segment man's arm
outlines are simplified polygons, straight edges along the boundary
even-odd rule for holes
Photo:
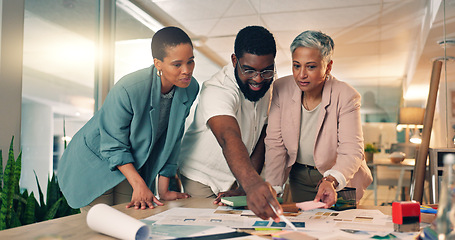
[[[269,204],[271,204],[276,209],[278,209],[278,213],[282,213],[281,207],[276,199],[274,191],[271,186],[262,179],[253,165],[245,145],[242,140],[240,128],[235,118],[231,116],[222,115],[213,117],[208,120],[208,124],[221,147],[226,160],[232,172],[246,193],[248,206],[257,216],[263,219],[267,219],[271,217],[276,221],[279,221],[279,217],[274,213]],[[263,145],[263,139],[261,135],[261,140]],[[257,168],[259,166],[255,164]]]
[[[170,179],[171,178],[160,175],[159,174],[158,183],[158,191],[160,199],[160,200],[164,200],[168,201],[173,200],[187,198],[191,197],[190,196],[188,193],[184,193],[172,191],[169,191],[169,187]]]
[[[264,165],[265,159],[265,145],[264,141],[266,133],[266,126],[264,126],[259,139],[252,154],[251,155],[251,162],[253,167],[260,176],[261,173]],[[246,194],[241,185],[237,187],[239,188],[229,190],[225,192],[220,192],[217,197],[214,201],[214,204],[218,204],[218,205],[222,206],[225,205],[221,203],[221,199],[222,197],[233,196],[237,196],[246,195]]]
[[[258,174],[262,174],[261,173],[263,169],[265,158],[265,145],[264,140],[266,135],[266,131],[267,125],[265,125],[262,130],[260,137],[251,156],[251,162],[254,168]]]

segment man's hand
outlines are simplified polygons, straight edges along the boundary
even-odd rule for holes
[[[188,193],[184,193],[173,191],[169,191],[169,187],[170,179],[171,178],[160,175],[159,174],[158,181],[158,192],[161,200],[171,201],[172,200],[187,198],[191,197]]]
[[[335,204],[337,199],[337,194],[334,187],[332,182],[328,181],[322,181],[319,186],[317,194],[314,200],[315,201],[319,202],[320,201],[324,202],[326,204],[324,208],[328,208]]]
[[[213,204],[218,204],[220,206],[225,206],[225,204],[221,203],[221,198],[223,197],[238,196],[242,196],[246,195],[245,191],[241,188],[238,188],[234,190],[225,191],[227,192],[222,192],[218,193],[218,195],[216,199],[214,200]]]
[[[165,205],[159,201],[156,197],[144,183],[144,185],[133,190],[132,198],[130,202],[126,206],[126,208],[134,207],[135,209],[139,209],[154,208],[153,202],[154,203],[160,206]]]
[[[279,203],[276,198],[276,193],[269,183],[264,181],[260,181],[256,183],[249,186],[245,188],[247,195],[247,200],[248,208],[252,211],[259,217],[264,220],[271,218],[276,222],[280,221],[278,214],[282,214],[283,211]],[[277,215],[271,207],[272,205],[277,211]]]
[[[184,193],[172,191],[168,191],[165,193],[160,193],[160,200],[170,201],[178,199],[190,198],[191,197],[188,193]]]
[[[258,170],[262,167],[264,147],[263,135],[259,140],[255,147],[254,154],[254,167],[245,144],[242,141],[240,128],[235,118],[231,116],[220,115],[213,117],[208,120],[208,124],[216,138],[222,149],[223,153],[231,171],[246,193],[248,207],[259,217],[265,220],[271,218],[279,222],[279,218],[270,206],[271,204],[277,211],[279,215],[283,210],[276,199],[276,194],[270,184],[265,182],[260,176]],[[265,137],[265,130],[262,131]]]

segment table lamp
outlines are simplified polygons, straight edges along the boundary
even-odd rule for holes
[[[424,118],[425,110],[424,108],[414,107],[401,107],[399,111],[399,123],[397,126],[397,131],[401,131],[402,127],[406,129],[405,138],[405,143],[408,143],[410,140],[410,128],[414,128],[414,133],[413,138],[417,140],[419,137],[420,128],[423,128],[423,122]]]

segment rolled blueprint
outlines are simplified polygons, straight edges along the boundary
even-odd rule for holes
[[[144,223],[140,221],[105,204],[97,204],[91,208],[88,212],[87,217],[87,223],[89,227],[93,230],[116,238],[128,240],[139,240],[148,239],[150,231],[149,227]]]

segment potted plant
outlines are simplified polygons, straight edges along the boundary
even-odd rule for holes
[[[378,151],[378,150],[373,144],[369,143],[365,144],[364,153],[365,151],[365,158],[366,162],[373,162],[373,157],[375,152],[376,154]]]
[[[38,187],[39,203],[32,192],[29,194],[27,190],[21,192],[19,184],[21,173],[21,154],[20,152],[16,160],[14,159],[13,142],[13,136],[8,154],[7,164],[3,170],[3,162],[2,151],[0,148],[0,230],[11,228],[33,223],[70,215],[80,213],[79,209],[73,209],[69,206],[58,185],[57,179],[55,175],[48,179],[47,192],[47,198],[44,202],[44,195],[35,173],[35,176]]]

